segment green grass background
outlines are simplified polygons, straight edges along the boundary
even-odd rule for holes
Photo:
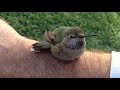
[[[79,27],[84,30],[84,31],[86,34],[90,34],[95,33],[101,35],[98,37],[92,37],[86,38],[87,44],[87,49],[90,50],[106,51],[107,52],[114,51],[112,50],[120,51],[120,13],[118,12],[0,12],[0,16],[9,22],[12,27],[21,35],[26,37],[29,38],[37,40],[41,40],[43,39],[43,35],[45,31],[51,31],[60,26],[75,26]]]

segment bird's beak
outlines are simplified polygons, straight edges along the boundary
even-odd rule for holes
[[[100,36],[98,34],[95,34],[91,35],[87,35],[79,36],[79,38],[82,38],[94,36]]]

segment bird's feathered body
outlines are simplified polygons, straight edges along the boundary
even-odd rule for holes
[[[39,51],[43,49],[47,49],[50,48],[51,52],[53,55],[55,57],[61,60],[68,61],[75,60],[77,59],[84,53],[86,45],[85,38],[81,36],[84,36],[84,33],[80,28],[76,27],[60,27],[56,29],[52,32],[48,31],[50,32],[45,32],[44,37],[45,37],[45,41],[37,43],[33,45],[34,50],[39,52]],[[36,47],[39,48],[37,51]],[[48,45],[46,46],[43,45]]]

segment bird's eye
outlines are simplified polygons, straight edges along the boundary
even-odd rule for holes
[[[69,36],[71,39],[76,38],[76,36],[72,34],[69,35]]]

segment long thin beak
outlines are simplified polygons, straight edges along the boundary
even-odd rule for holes
[[[100,36],[97,34],[92,34],[94,35],[89,35],[79,36],[79,38],[91,37],[92,36]]]

